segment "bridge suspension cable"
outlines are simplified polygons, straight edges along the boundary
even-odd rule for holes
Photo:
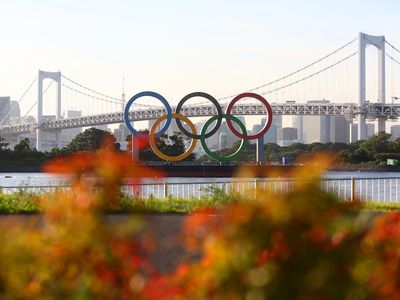
[[[392,56],[386,53],[384,54],[391,59],[393,61],[400,65],[400,62],[397,60]]]
[[[115,101],[108,99],[101,98],[78,90],[67,85],[63,84],[62,85],[62,86],[68,89],[80,94],[94,99],[99,100],[106,102],[117,104],[121,104],[121,101]]]
[[[72,91],[87,97],[102,101],[115,104],[120,104],[123,102],[121,101],[114,101],[109,99],[105,99],[97,96],[91,95],[89,94],[78,90],[65,84],[62,84],[62,86]],[[157,106],[151,105],[139,104],[134,103],[132,106],[134,106],[139,107],[137,106],[150,108],[159,107]]]
[[[326,55],[315,61],[309,64],[290,73],[277,79],[271,81],[258,86],[251,89],[247,90],[247,92],[251,92],[271,85],[286,79],[303,71],[330,57],[335,54],[357,41],[358,38],[355,38],[347,43]],[[239,94],[232,94],[234,95],[227,96],[220,98],[217,99],[219,100],[225,100],[236,96]]]
[[[110,103],[117,104],[122,104],[124,100],[104,94],[96,91],[81,84],[80,84],[73,80],[63,75],[62,76],[63,78],[72,83],[88,91],[97,95],[99,96],[91,95],[88,93],[80,91],[77,89],[65,84],[62,84],[62,86],[70,90],[85,96],[98,100]],[[143,107],[150,108],[157,107],[159,106],[152,105],[140,104],[134,103],[133,106],[138,107]]]
[[[30,90],[37,80],[38,79],[37,75],[22,95],[17,102],[19,105],[22,100],[23,100],[26,95]],[[16,109],[17,106],[14,106],[6,115],[0,123],[0,124],[4,124],[4,123],[12,112]]]
[[[392,103],[393,105],[393,100],[398,100],[399,98],[398,90],[399,86],[398,83],[399,83],[397,74],[398,74],[397,70],[399,69],[395,68],[400,66],[400,61],[394,57],[394,52],[390,54],[389,55],[386,51],[385,55],[390,59],[392,63],[390,64],[391,72],[390,80],[391,94]],[[386,41],[386,42],[392,49],[398,53],[400,53],[400,51],[393,45]]]
[[[400,52],[399,48],[398,48],[386,40],[385,39],[386,44],[387,44],[393,49],[399,53],[400,53]]]
[[[357,53],[358,55],[358,51],[357,51],[353,53],[340,60],[335,63],[328,66],[318,71],[311,74],[300,79],[290,83],[271,90],[261,93],[261,95],[264,95],[272,93],[276,91],[281,90],[285,88],[289,87],[306,80],[315,76],[338,65],[356,55]]]
[[[277,83],[284,80],[289,78],[306,70],[327,59],[355,42],[358,38],[355,38],[335,50],[305,66],[294,71],[286,75],[271,81],[247,90],[249,92],[255,91]],[[116,98],[96,91],[77,82],[66,76],[62,75],[63,78],[72,83],[98,96],[91,95],[88,93],[80,91],[68,85],[62,84],[64,87],[82,95],[98,100],[116,104],[122,104],[122,99]],[[289,87],[313,77],[337,65],[355,55],[358,52],[356,52],[333,64],[319,71],[307,76],[303,78],[282,86],[263,93],[261,94],[268,94]],[[239,94],[231,94],[233,95],[223,97],[216,99],[220,101],[228,99],[238,95]],[[151,107],[159,107],[155,105],[136,104],[135,102],[134,106]],[[196,104],[198,105],[207,102],[201,102]]]
[[[36,100],[31,106],[27,112],[25,113],[24,117],[26,117],[28,115],[38,102],[38,100]],[[51,81],[48,85],[43,92],[43,95],[45,95],[47,91],[51,86],[54,82],[55,81]]]
[[[74,84],[93,93],[101,96],[107,98],[117,101],[120,103],[122,102],[122,99],[110,96],[107,95],[96,91],[81,84],[80,84],[73,80],[63,75],[61,75],[62,77],[68,81],[69,81]],[[101,100],[103,99],[97,98]],[[75,91],[77,91],[76,89]]]

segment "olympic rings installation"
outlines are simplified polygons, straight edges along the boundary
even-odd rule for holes
[[[174,114],[171,107],[166,99],[158,93],[149,91],[145,91],[135,95],[127,102],[124,112],[124,120],[127,127],[132,135],[144,139],[148,139],[151,148],[156,155],[160,158],[167,161],[179,161],[188,157],[194,150],[199,139],[207,156],[218,161],[227,161],[234,160],[243,153],[247,144],[251,140],[257,139],[265,135],[268,131],[272,122],[272,110],[270,105],[264,97],[254,93],[243,93],[233,98],[226,108],[226,112],[223,113],[222,108],[216,99],[212,96],[203,92],[196,92],[186,95],[178,104]],[[129,110],[134,101],[142,97],[152,97],[158,99],[165,107],[167,113],[156,120],[150,130],[149,134],[144,134],[134,129],[129,118]],[[234,105],[240,100],[245,98],[253,98],[259,101],[265,106],[267,113],[267,121],[262,130],[256,134],[248,135],[245,126],[238,118],[231,114]],[[184,153],[177,156],[169,156],[163,153],[157,148],[156,139],[166,132],[173,119],[175,119],[177,126],[183,134],[191,138],[192,141],[189,147]],[[199,135],[197,133],[195,125],[185,116],[180,113],[185,102],[194,97],[201,97],[207,99],[216,107],[217,115],[212,116],[204,125]],[[209,149],[206,143],[206,139],[214,135],[220,127],[224,118],[228,127],[234,135],[238,137],[242,140],[239,147],[234,153],[227,156],[218,156]],[[156,128],[165,120],[164,126],[156,133]],[[207,133],[209,127],[215,120],[216,122],[213,128]],[[182,125],[182,121],[188,125],[190,132]],[[241,133],[234,127],[232,121],[238,125]]]

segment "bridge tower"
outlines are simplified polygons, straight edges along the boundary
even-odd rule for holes
[[[360,32],[359,35],[359,103],[360,113],[358,116],[358,140],[365,140],[367,136],[366,127],[366,103],[365,105],[366,97],[366,73],[365,50],[368,45],[375,46],[378,50],[378,103],[385,104],[385,36],[374,36],[370,35]],[[385,118],[378,118],[378,132],[385,131]]]
[[[56,120],[60,119],[61,115],[61,72],[48,72],[39,70],[38,81],[38,104],[37,117],[38,127],[36,131],[36,149],[41,151],[42,145],[42,130],[40,127],[43,120],[43,83],[44,79],[51,79],[57,82],[57,90],[56,113]],[[57,147],[61,147],[61,130],[56,130],[56,139]]]

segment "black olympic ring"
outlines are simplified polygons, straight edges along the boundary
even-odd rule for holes
[[[222,123],[223,115],[222,109],[220,105],[216,99],[212,96],[206,93],[202,92],[194,92],[185,96],[178,104],[176,108],[176,113],[179,114],[181,110],[184,103],[191,98],[196,97],[202,97],[207,99],[211,101],[215,106],[217,110],[217,122],[214,127],[209,133],[205,134],[205,138],[209,138],[210,137],[216,133],[220,127]],[[176,118],[176,123],[179,129],[187,136],[194,139],[201,139],[201,135],[199,135],[193,134],[185,129],[182,124],[180,119]]]

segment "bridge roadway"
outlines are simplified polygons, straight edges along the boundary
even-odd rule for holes
[[[349,119],[353,119],[358,114],[365,114],[367,118],[372,119],[381,118],[392,119],[396,119],[400,117],[400,104],[391,104],[369,103],[362,108],[353,103],[341,104],[326,103],[320,104],[309,103],[305,104],[297,103],[289,103],[279,104],[273,103],[271,106],[274,115],[323,115],[344,116]],[[49,121],[45,121],[40,124],[35,123],[27,124],[7,125],[0,127],[0,136],[7,136],[32,132],[38,128],[48,131],[63,129],[121,123],[124,123],[123,112],[110,113],[74,118]],[[130,111],[130,121],[139,121],[156,119],[167,113],[163,107],[155,107],[153,108],[138,109]],[[181,113],[189,117],[201,117],[212,116],[217,113],[215,106],[211,105],[200,105],[183,107]],[[232,113],[236,115],[266,115],[266,108],[260,104],[239,104],[234,106]],[[226,104],[222,106],[224,111],[226,108]]]

